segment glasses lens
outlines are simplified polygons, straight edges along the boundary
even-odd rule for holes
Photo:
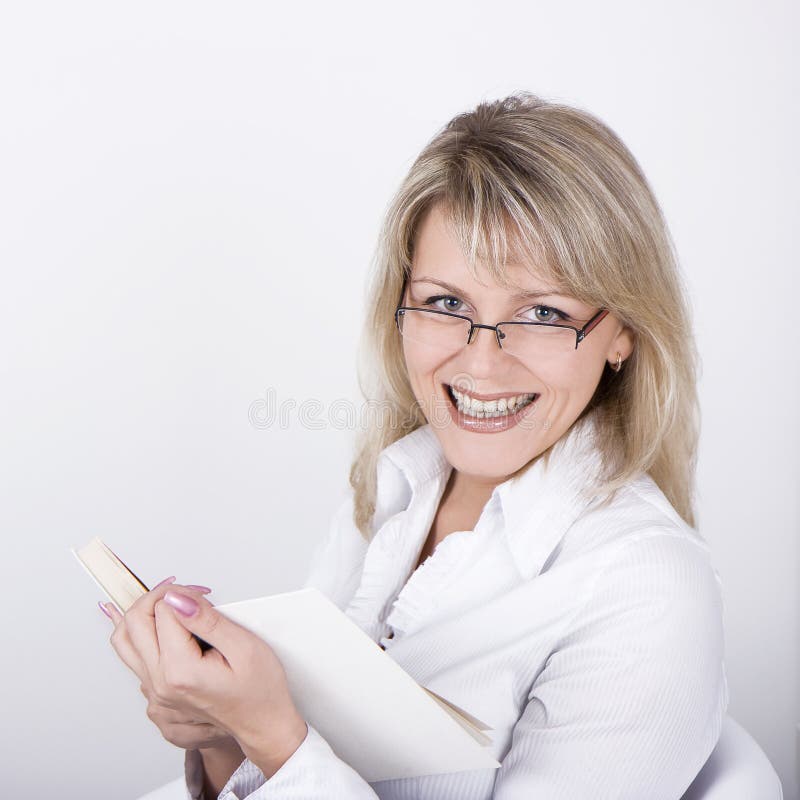
[[[503,351],[523,360],[537,361],[562,358],[576,349],[576,332],[571,328],[559,327],[552,325],[545,325],[518,323],[505,323],[499,326]]]
[[[444,313],[420,309],[403,309],[398,312],[399,327],[403,338],[432,348],[447,351],[454,351],[466,345],[470,327],[468,320]]]

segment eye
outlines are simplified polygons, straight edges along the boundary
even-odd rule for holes
[[[463,308],[464,302],[452,295],[436,295],[426,299],[423,305],[432,307],[436,310],[447,311],[453,313],[458,313],[464,310]],[[438,303],[444,303],[441,305]]]
[[[567,314],[554,307],[543,305],[536,305],[527,312],[532,314],[532,318],[530,321],[545,323],[556,322],[554,323],[564,322],[570,319]]]

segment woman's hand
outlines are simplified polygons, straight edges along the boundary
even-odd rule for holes
[[[270,647],[259,637],[220,614],[197,590],[190,587],[161,584],[142,597],[122,616],[115,609],[112,613],[115,629],[111,636],[112,645],[125,663],[138,675],[157,706],[180,713],[195,723],[209,725],[234,737],[248,758],[269,778],[301,744],[307,733],[307,726],[292,702],[282,665]],[[192,637],[193,632],[215,648],[203,653]]]
[[[204,790],[207,797],[217,797],[232,775],[243,761],[245,756],[237,741],[226,732],[212,725],[198,722],[183,714],[158,704],[150,690],[142,683],[140,689],[148,701],[147,713],[167,741],[185,750],[195,750],[199,752],[202,766]]]
[[[143,682],[139,688],[147,700],[147,716],[158,728],[165,740],[180,748],[188,750],[196,750],[212,748],[230,750],[239,749],[235,739],[227,732],[212,724],[200,721],[193,716],[160,704],[153,689]],[[243,753],[239,760],[243,760]]]
[[[136,652],[129,638],[125,619],[113,603],[99,603],[101,608],[115,625],[111,637],[111,643],[122,660],[140,680],[140,690],[147,700],[147,716],[158,728],[165,740],[184,749],[197,749],[217,746],[221,746],[227,749],[238,745],[230,734],[213,725],[199,720],[195,717],[160,704],[150,681],[150,677],[143,662]],[[159,584],[147,596],[153,604],[166,593],[169,588],[168,584],[174,581],[174,576]],[[188,586],[184,589],[204,593],[211,591],[205,587]]]

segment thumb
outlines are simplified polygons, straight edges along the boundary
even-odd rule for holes
[[[220,613],[204,596],[189,596],[189,594],[170,589],[163,597],[163,602],[170,606],[177,612],[174,616],[186,630],[203,640],[227,657],[241,649],[242,638],[254,635]]]

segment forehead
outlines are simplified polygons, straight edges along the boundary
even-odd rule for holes
[[[475,295],[490,293],[509,295],[534,293],[547,294],[565,294],[563,287],[559,288],[553,280],[544,278],[543,271],[530,262],[510,261],[493,269],[480,262],[471,267],[448,220],[438,207],[434,207],[425,217],[419,228],[415,239],[410,278],[412,282],[423,280],[432,282],[441,281]]]

